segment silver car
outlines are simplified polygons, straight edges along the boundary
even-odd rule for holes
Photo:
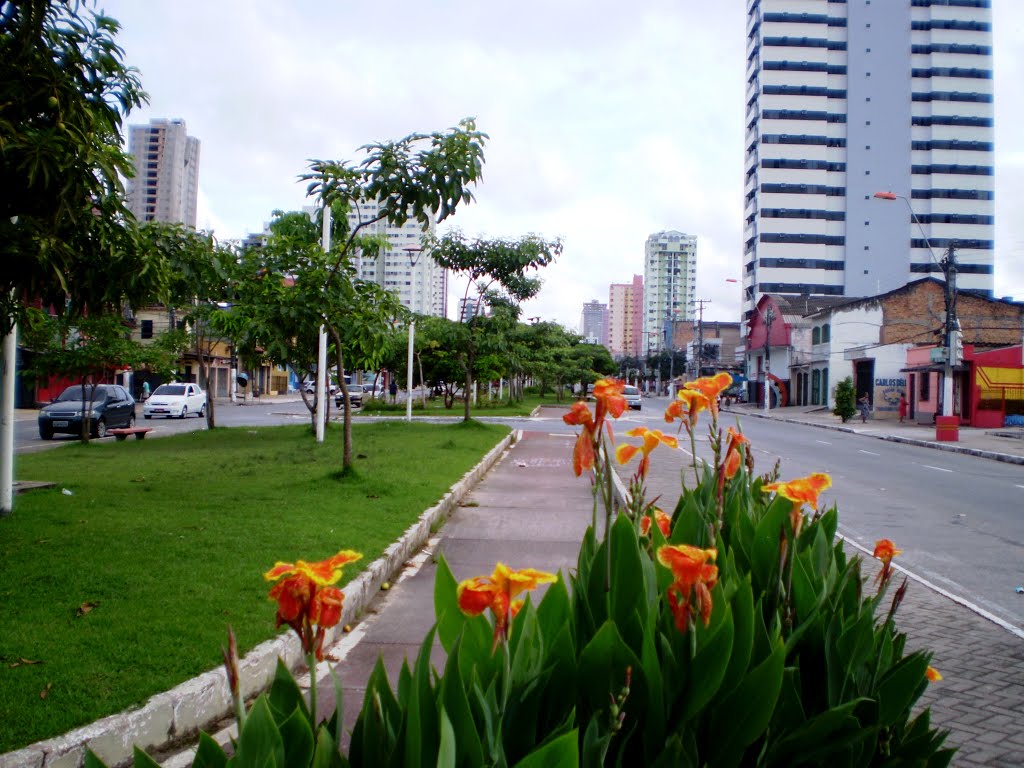
[[[641,410],[642,404],[640,391],[636,386],[630,385],[625,385],[623,391],[623,396],[626,401],[628,406],[630,409]]]

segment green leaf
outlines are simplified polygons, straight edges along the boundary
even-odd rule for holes
[[[84,768],[107,768],[106,764],[90,749],[87,749],[86,752],[84,762],[83,761]]]
[[[718,617],[713,618],[708,635],[691,663],[690,683],[681,720],[685,721],[699,714],[715,695],[725,675],[732,654],[734,631],[732,612],[726,604],[721,610]],[[715,586],[714,598],[723,600],[720,585]]]
[[[285,752],[281,734],[274,720],[266,695],[262,695],[255,700],[239,735],[232,764],[238,768],[263,768],[268,765],[284,766]]]
[[[285,759],[284,768],[308,768],[314,751],[314,735],[307,716],[297,709],[279,725],[284,748]]]
[[[458,606],[457,597],[457,582],[443,555],[439,555],[437,562],[434,583],[434,604],[438,635],[442,645],[446,652],[450,652],[465,622],[465,618]]]
[[[227,756],[222,748],[210,735],[205,732],[200,732],[196,753],[192,764],[192,768],[224,768],[228,760]]]
[[[575,729],[539,747],[522,760],[515,764],[515,768],[550,768],[554,766],[561,768],[577,768],[579,764],[579,754],[577,730]]]
[[[626,710],[631,721],[642,721],[649,695],[640,660],[624,641],[613,622],[609,621],[602,626],[580,654],[577,669],[580,698],[587,702],[590,712],[605,711],[609,705],[609,697],[620,691],[625,683],[627,667],[632,670],[631,690]]]
[[[719,688],[719,695],[724,695],[732,691],[745,674],[749,665],[753,649],[754,615],[753,596],[749,576],[747,575],[740,581],[735,583],[735,589],[730,604],[731,614],[733,621],[733,640],[732,649],[725,675]]]
[[[709,744],[710,752],[709,765],[737,765],[744,750],[760,736],[768,726],[780,691],[785,659],[783,642],[776,640],[772,654],[749,673],[734,691],[717,702],[712,712]]]
[[[536,609],[538,622],[541,634],[548,644],[570,624],[571,614],[571,601],[561,571],[559,571],[557,581],[549,586]]]
[[[610,618],[617,623],[630,646],[638,653],[642,645],[641,628],[636,626],[634,616],[638,614],[641,625],[645,623],[649,607],[645,599],[648,593],[644,579],[644,573],[641,556],[638,539],[633,523],[624,515],[620,514],[613,523],[611,534],[612,560],[611,580],[613,586],[610,596]]]
[[[301,691],[290,672],[279,657],[276,667],[275,676],[269,692],[268,701],[276,722],[280,723],[290,716],[297,708],[308,720],[310,716],[309,710]]]
[[[766,514],[757,525],[753,544],[751,570],[755,591],[763,591],[772,594],[778,574],[780,555],[780,535],[788,529],[788,518],[791,507],[791,501],[779,496],[770,506]]]
[[[134,768],[160,768],[160,764],[144,751],[137,747],[133,747],[133,762]],[[87,768],[89,765],[87,760],[86,764]]]
[[[317,735],[316,745],[309,768],[347,768],[348,762],[341,756],[338,745],[326,728],[320,728]]]
[[[405,719],[405,765],[411,768],[416,768],[424,762],[432,762],[438,748],[439,726],[433,690],[431,684],[431,654],[435,632],[432,628],[423,639],[411,679]]]
[[[458,656],[462,653],[461,644],[457,641],[448,656],[443,676],[439,684],[438,700],[439,706],[446,717],[450,717],[450,723],[454,725],[456,742],[459,746],[464,765],[475,766],[484,765],[483,749],[471,709],[465,681],[461,675],[461,669]],[[441,747],[443,751],[443,737]]]
[[[438,756],[436,763],[437,768],[455,768],[456,764],[457,748],[457,744],[454,729],[446,711],[442,707],[440,714],[440,740]]]
[[[919,652],[907,656],[892,667],[881,679],[878,686],[879,723],[883,726],[890,726],[909,713],[910,706],[927,686],[925,675],[928,664],[928,656]]]

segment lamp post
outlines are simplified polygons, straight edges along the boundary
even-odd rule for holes
[[[939,266],[943,273],[945,281],[944,301],[945,305],[944,342],[945,349],[942,415],[948,418],[953,416],[953,390],[954,366],[960,363],[960,346],[957,342],[959,331],[959,325],[956,315],[956,298],[957,294],[956,283],[957,269],[955,245],[951,243],[941,261],[936,258],[929,239],[921,223],[917,217],[907,197],[886,191],[879,191],[874,194],[874,198],[889,201],[899,199],[903,200],[911,214],[912,219],[919,229],[933,262]],[[939,439],[957,439],[955,428],[951,436],[939,436]]]
[[[407,362],[407,391],[406,420],[411,422],[412,414],[413,367],[414,359],[415,320],[411,319],[409,324]],[[408,247],[404,249],[410,261],[411,277],[410,306],[412,310],[415,299],[415,267],[422,249],[418,247]]]
[[[769,305],[766,312],[762,316],[765,322],[766,329],[764,345],[764,371],[765,375],[764,390],[764,410],[766,414],[770,411],[770,348],[771,328],[775,318],[775,313],[773,307]]]

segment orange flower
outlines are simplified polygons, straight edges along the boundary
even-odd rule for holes
[[[729,426],[728,431],[729,440],[726,452],[726,458],[723,466],[725,479],[732,479],[738,470],[741,462],[740,446],[746,446],[749,451],[750,440]]]
[[[664,536],[668,538],[671,532],[671,518],[661,509],[655,508],[653,517],[649,514],[644,515],[641,519],[640,524],[640,532],[642,536],[648,536],[650,531],[652,520],[653,519]]]
[[[677,394],[677,398],[666,410],[664,418],[669,424],[676,418],[683,420],[689,432],[696,424],[699,413],[709,407],[709,403],[706,397],[699,391],[690,389],[681,389]]]
[[[293,564],[280,562],[264,574],[265,580],[278,582],[269,591],[269,598],[277,601],[276,627],[287,624],[299,635],[305,653],[315,653],[318,660],[323,660],[322,647],[326,629],[338,624],[341,618],[344,598],[344,593],[338,588],[331,586],[341,578],[343,565],[362,558],[362,554],[349,550],[344,550],[325,560],[311,563],[300,560]]]
[[[594,386],[593,392],[597,405],[595,422],[597,426],[596,431],[600,431],[606,412],[616,419],[621,416],[625,409],[627,404],[623,394],[625,382],[614,378],[605,378],[597,381]]]
[[[696,609],[706,627],[713,607],[710,591],[717,583],[718,569],[709,562],[717,558],[717,549],[703,549],[688,545],[666,545],[658,549],[657,554],[658,560],[672,571],[674,579],[667,592],[669,607],[675,619],[676,627],[682,632],[687,632],[693,613],[693,603],[696,602]]]
[[[593,417],[586,403],[582,401],[577,401],[572,406],[569,412],[563,416],[563,420],[567,425],[576,426],[583,425],[588,426],[593,424]]]
[[[640,451],[643,455],[638,472],[641,477],[646,477],[649,466],[649,454],[660,444],[664,444],[669,447],[678,448],[678,442],[675,437],[665,435],[659,430],[652,430],[642,427],[637,427],[626,432],[626,435],[633,437],[643,437],[643,446],[637,446],[629,444],[621,444],[616,449],[615,456],[619,464],[626,464]]]
[[[876,579],[883,582],[887,581],[891,573],[891,562],[894,557],[902,553],[902,550],[896,548],[894,544],[891,540],[885,538],[877,541],[873,553],[873,557],[882,561],[882,570],[876,575]]]
[[[499,562],[496,566],[491,576],[478,576],[461,582],[457,588],[457,602],[461,611],[466,615],[475,616],[490,608],[495,617],[495,629],[492,650],[496,647],[499,641],[507,638],[509,618],[519,611],[514,605],[516,597],[523,592],[535,589],[542,583],[553,583],[556,575],[531,569],[513,570]]]
[[[929,665],[926,670],[926,679],[930,682],[936,682],[940,681],[944,678],[939,671],[935,668]]]
[[[576,476],[580,476],[584,470],[589,470],[593,468],[596,456],[595,449],[595,425],[593,417],[586,403],[578,400],[563,417],[563,421],[568,425],[582,427],[573,451],[573,469]]]
[[[710,377],[702,377],[692,382],[686,382],[683,387],[688,390],[695,390],[704,395],[708,402],[708,406],[712,412],[713,418],[717,419],[719,410],[718,401],[721,393],[731,386],[733,380],[730,374],[721,372]]]
[[[824,473],[815,473],[806,477],[789,481],[769,484],[762,486],[762,492],[776,492],[793,503],[790,518],[795,535],[798,535],[804,518],[801,513],[803,504],[809,504],[816,509],[818,502],[818,497],[820,493],[831,486],[831,479],[829,475]]]

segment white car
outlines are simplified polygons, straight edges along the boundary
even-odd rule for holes
[[[146,420],[156,416],[184,418],[189,414],[194,413],[201,417],[205,416],[207,401],[206,393],[195,383],[170,383],[161,385],[155,389],[143,405],[143,415]]]

